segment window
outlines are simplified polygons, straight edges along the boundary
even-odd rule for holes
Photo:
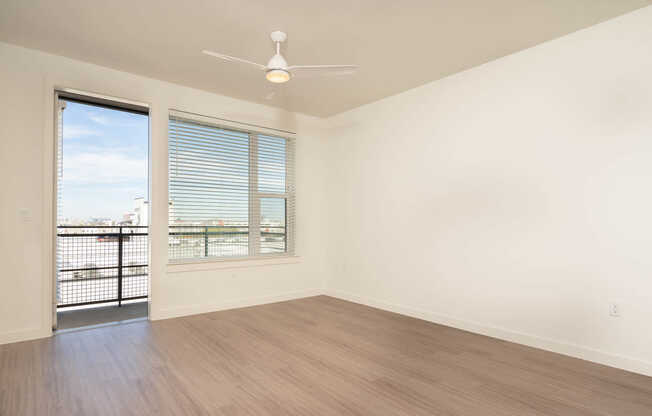
[[[265,256],[294,254],[294,140],[289,138],[221,126],[205,121],[176,115],[171,113],[169,122],[169,260]]]

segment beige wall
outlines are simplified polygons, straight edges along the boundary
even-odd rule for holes
[[[337,269],[327,285],[330,294],[464,328],[652,374],[652,84],[652,6],[611,21],[332,118],[333,160],[330,199],[340,233],[333,234],[332,257]],[[617,301],[623,313],[620,318],[609,317],[608,303]]]
[[[314,191],[324,188],[325,172],[321,157],[326,143],[323,139],[320,120],[88,64],[0,43],[0,175],[3,179],[0,196],[0,343],[45,336],[50,333],[51,311],[50,307],[52,251],[52,232],[53,130],[52,125],[53,91],[55,87],[66,87],[149,103],[151,107],[151,237],[151,315],[154,319],[320,293],[324,277],[325,194]],[[290,264],[269,265],[258,262],[217,264],[197,266],[167,266],[167,111],[173,108],[276,128],[288,129],[298,132],[297,147],[297,253],[299,257]]]

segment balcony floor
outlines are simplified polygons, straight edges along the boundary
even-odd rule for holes
[[[147,301],[124,304],[120,307],[116,305],[93,307],[95,308],[75,309],[68,310],[64,309],[57,312],[57,330],[64,330],[110,323],[117,323],[135,319],[146,318],[148,312]]]

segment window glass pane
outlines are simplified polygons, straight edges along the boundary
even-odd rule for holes
[[[286,221],[286,200],[283,198],[260,198],[260,205],[261,218],[260,222],[261,242],[261,254],[280,253],[287,251],[286,238],[287,234]]]
[[[169,122],[169,259],[212,257],[248,256],[249,198],[249,133],[223,129],[194,122],[171,118]]]
[[[265,193],[282,193],[286,192],[286,139],[272,136],[258,135],[258,191]]]

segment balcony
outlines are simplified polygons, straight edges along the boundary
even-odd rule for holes
[[[219,257],[245,257],[249,255],[249,228],[245,226],[194,226],[177,225],[169,227],[168,251],[170,259],[185,259]],[[260,254],[272,254],[283,253],[287,251],[287,228],[283,225],[262,225],[260,232]]]
[[[59,226],[57,234],[57,308],[61,309],[107,303],[113,303],[119,306],[126,302],[148,299],[148,226]],[[249,252],[249,228],[245,226],[210,226],[177,225],[169,227],[168,250],[170,259],[206,258],[211,257],[246,257]],[[262,225],[260,232],[260,254],[284,253],[287,249],[287,228],[283,225]]]
[[[62,308],[112,302],[121,305],[124,301],[148,298],[148,241],[147,226],[59,226],[57,234],[57,282],[57,307]]]

